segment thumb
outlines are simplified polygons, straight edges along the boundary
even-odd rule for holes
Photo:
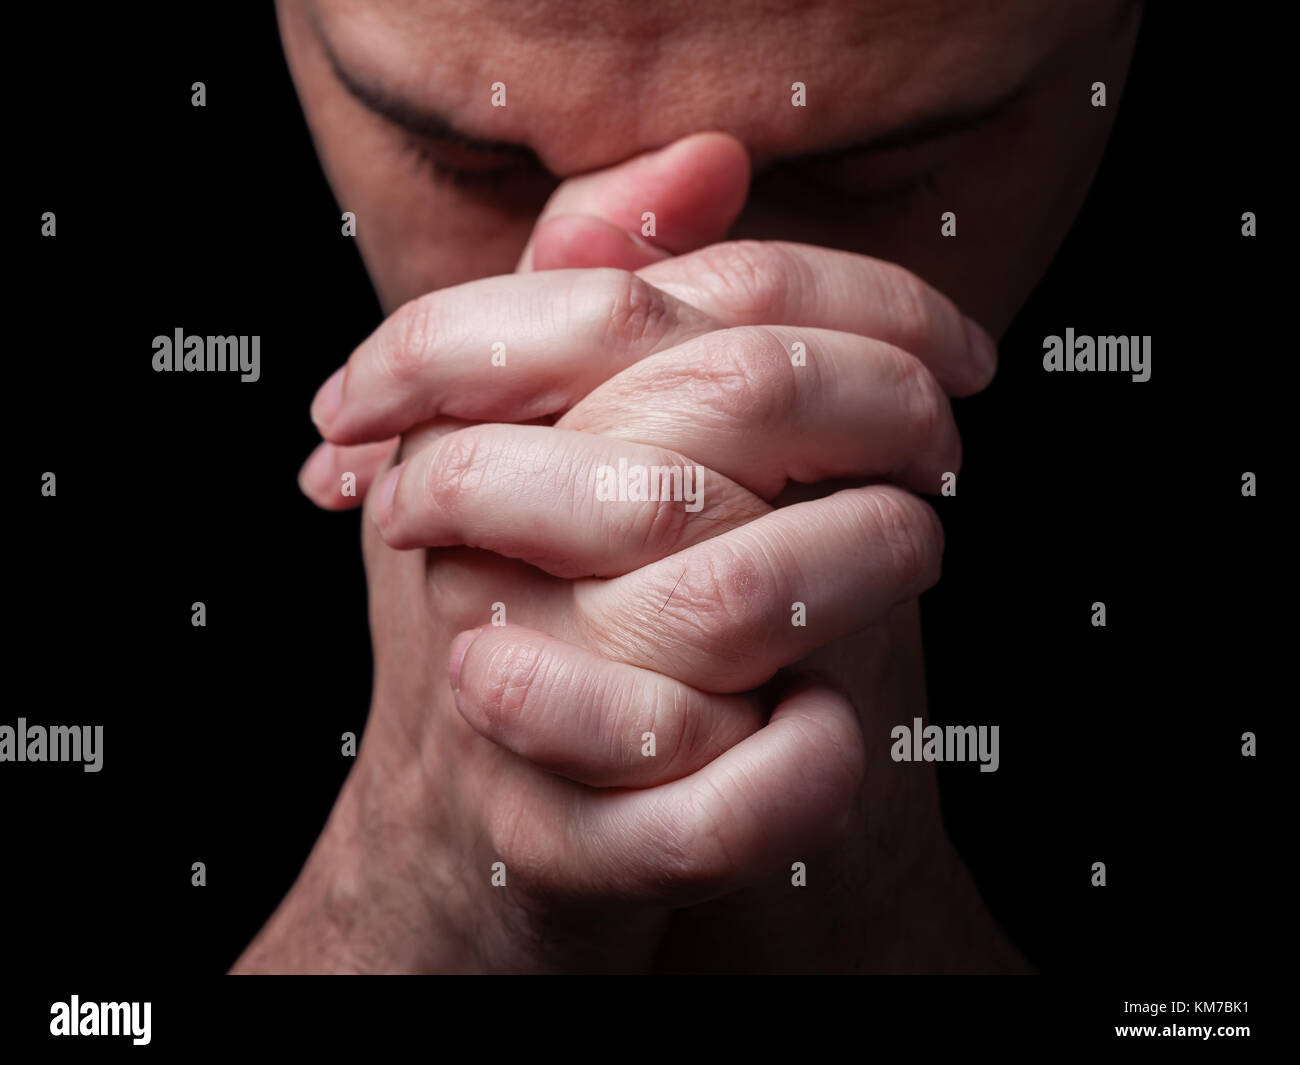
[[[609,267],[633,270],[722,240],[747,198],[750,167],[748,152],[737,139],[724,133],[710,132],[689,135],[662,149],[646,153],[608,169],[578,176],[561,183],[541,213],[519,263],[518,270]],[[364,500],[373,481],[386,468],[398,441],[347,447],[322,442],[298,475],[300,488],[315,504],[329,510],[350,509]],[[642,236],[647,210],[654,215],[654,235]],[[344,496],[339,488],[350,473],[353,491]]]
[[[518,266],[519,271],[607,266],[633,269],[720,241],[739,214],[747,196],[750,171],[748,152],[736,138],[718,131],[689,135],[662,149],[646,153],[611,168],[568,179],[555,191],[540,215]]]

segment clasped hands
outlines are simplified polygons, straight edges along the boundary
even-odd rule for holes
[[[396,310],[317,393],[312,415],[326,440],[302,469],[302,489],[323,507],[342,508],[341,475],[354,473],[365,501],[364,541],[375,657],[375,696],[357,764],[299,883],[237,967],[397,971],[977,969],[1017,966],[943,832],[932,769],[888,761],[888,729],[925,711],[915,598],[938,579],[943,534],[924,500],[961,461],[950,398],[982,390],[995,372],[994,342],[945,297],[899,266],[807,244],[722,241],[745,202],[749,160],[732,137],[701,133],[645,157],[564,183],[541,216],[516,273],[435,291]],[[642,469],[703,467],[701,504],[599,499],[598,478],[621,463]],[[646,209],[657,210],[657,238],[640,236]]]

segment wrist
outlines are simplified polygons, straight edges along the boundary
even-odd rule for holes
[[[235,973],[301,972],[322,973],[371,973],[461,971],[476,967],[456,929],[472,927],[472,921],[457,921],[446,899],[437,898],[448,877],[439,870],[438,843],[419,821],[407,816],[404,801],[411,789],[392,777],[381,783],[375,761],[366,758],[364,748],[300,874],[279,907],[232,968]],[[448,890],[448,897],[463,897],[463,891]]]
[[[940,831],[929,851],[921,855],[914,869],[902,872],[892,896],[896,902],[887,925],[898,934],[881,940],[879,953],[873,952],[870,968],[876,971],[900,971],[997,974],[1029,974],[1035,970],[998,925],[966,865],[946,834]]]

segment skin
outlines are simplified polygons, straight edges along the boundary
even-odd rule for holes
[[[1078,207],[1104,144],[1110,112],[1087,106],[1087,85],[1104,79],[1117,99],[1137,25],[1131,5],[827,5],[795,12],[731,5],[716,14],[614,3],[569,24],[552,5],[281,4],[286,53],[327,171],[344,207],[358,212],[358,241],[390,318],[318,395],[313,413],[328,441],[303,470],[304,491],[331,507],[339,469],[359,469],[362,482],[399,463],[368,495],[365,546],[376,660],[376,694],[358,763],[299,882],[236,969],[1016,969],[1024,964],[994,926],[942,829],[933,772],[890,762],[883,739],[891,725],[925,713],[916,595],[936,579],[942,537],[927,507],[879,479],[927,492],[960,458],[946,395],[979,390],[992,372],[991,343],[956,308],[1000,332],[1041,273]],[[592,506],[582,470],[651,453],[708,466],[709,520]],[[369,112],[337,81],[334,69],[444,116],[466,133],[529,145],[539,164],[438,143],[422,147],[445,167],[513,168],[485,183],[414,167],[404,132]],[[782,160],[893,134],[913,120],[981,108],[1014,97],[979,125],[918,144],[795,165]],[[584,352],[582,323],[609,321],[610,295],[634,291],[655,313]],[[649,720],[672,738],[672,757],[648,765],[626,749]],[[816,373],[791,376],[785,353],[795,338],[810,342]],[[503,337],[517,369],[495,375],[480,355]],[[735,39],[773,57],[769,63],[728,63]],[[485,603],[508,600],[511,626],[485,628]],[[803,596],[814,619],[805,631],[788,626],[789,602]],[[942,242],[936,221],[944,209],[958,212],[961,240]],[[792,854],[816,871],[807,890],[789,887]],[[504,858],[511,890],[487,888],[484,870]],[[715,243],[726,235],[798,240],[801,246]],[[790,108],[788,84],[809,81],[809,109]],[[636,229],[646,202],[661,220],[650,241]],[[493,80],[508,82],[509,107],[486,106]],[[470,278],[507,273],[518,262],[521,273],[427,295]],[[536,520],[558,495],[568,520]]]
[[[287,58],[328,177],[342,205],[365,220],[356,237],[386,311],[431,290],[513,269],[540,209],[560,178],[603,169],[701,130],[728,131],[745,144],[758,176],[732,237],[805,242],[867,254],[905,266],[952,298],[997,337],[1045,269],[1075,215],[1095,172],[1116,109],[1090,106],[1090,85],[1101,79],[1116,103],[1121,95],[1141,9],[1133,4],[1009,2],[829,3],[787,5],[730,2],[702,15],[698,2],[583,4],[579,17],[558,3],[284,0],[278,5]],[[403,130],[365,110],[335,78],[323,41],[352,75],[451,117],[465,134],[530,145],[546,169],[522,167],[485,182],[436,175],[416,157]],[[985,125],[925,144],[792,167],[780,159],[859,144],[917,119],[971,111],[1018,93],[1015,103]],[[429,144],[428,153],[448,166],[482,170],[503,160]],[[950,209],[959,215],[959,242],[939,237],[939,216]],[[790,84],[799,79],[809,86],[807,108],[790,107]],[[507,107],[492,108],[489,87],[495,80],[507,83]],[[734,62],[739,40],[750,59]]]

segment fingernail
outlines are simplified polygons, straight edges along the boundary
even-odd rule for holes
[[[298,475],[298,484],[305,493],[309,487],[318,488],[328,480],[331,464],[329,444],[323,443],[316,447],[301,468]]]
[[[449,671],[452,690],[459,691],[459,681],[462,662],[470,646],[482,631],[481,627],[458,634],[452,644],[450,650]]]
[[[318,427],[325,428],[333,421],[342,405],[345,368],[341,367],[319,389],[311,406],[311,418]]]
[[[983,371],[991,376],[997,365],[997,353],[996,344],[988,333],[973,319],[966,317],[965,321],[967,337],[969,348]]]
[[[375,490],[376,500],[373,514],[376,522],[382,529],[390,520],[393,512],[395,492],[402,468],[400,464],[388,472],[379,483]]]

